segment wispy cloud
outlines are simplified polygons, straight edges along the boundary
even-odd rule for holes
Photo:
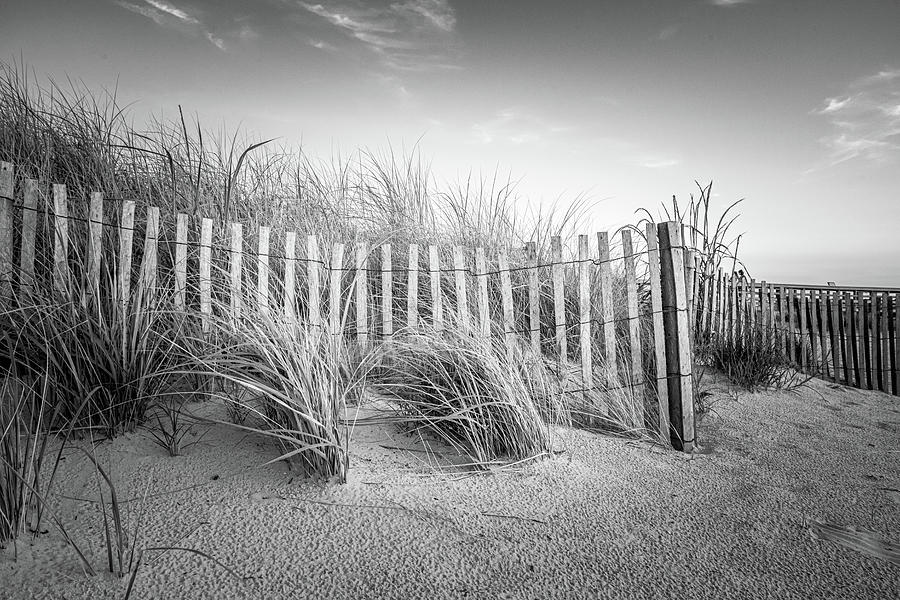
[[[384,65],[396,70],[424,70],[436,68],[455,68],[456,44],[455,30],[456,22],[455,12],[446,0],[408,0],[401,2],[368,2],[364,4],[353,0],[330,0],[323,3],[298,2],[299,7],[325,20],[344,34],[378,55]]]
[[[680,160],[669,158],[660,158],[654,157],[650,158],[639,159],[635,162],[639,166],[650,169],[661,169],[674,167],[680,164]]]
[[[710,4],[721,7],[728,7],[735,6],[743,4],[750,4],[756,1],[754,0],[709,0]]]
[[[562,133],[569,131],[571,127],[556,123],[552,123],[520,107],[510,107],[499,111],[491,118],[473,124],[470,131],[471,139],[474,143],[489,144],[497,142],[519,145],[540,142]]]
[[[226,51],[226,44],[222,37],[213,32],[208,25],[201,20],[200,15],[180,7],[170,2],[164,2],[160,0],[136,0],[136,2],[130,2],[123,0],[113,0],[115,4],[125,9],[150,19],[160,26],[174,28],[189,34],[199,35],[222,51]],[[254,33],[246,23],[241,29],[239,34],[241,38],[245,39]]]
[[[658,36],[658,40],[663,41],[670,39],[678,33],[680,26],[676,24],[674,24],[665,27],[659,31]]]
[[[900,158],[900,69],[885,69],[873,75],[862,78],[849,84],[843,94],[825,99],[820,107],[811,112],[816,115],[827,119],[832,131],[820,141],[830,149],[832,165],[857,158],[883,163]]]

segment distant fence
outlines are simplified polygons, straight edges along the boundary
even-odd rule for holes
[[[853,387],[900,395],[900,334],[898,324],[898,307],[900,303],[900,288],[817,286],[760,282],[720,271],[700,279],[695,320],[695,335],[735,336],[744,327],[758,327],[804,373]]]
[[[694,392],[691,368],[691,325],[696,284],[693,253],[682,245],[682,233],[675,223],[648,224],[641,234],[641,251],[635,251],[631,228],[620,231],[621,256],[612,257],[610,234],[600,231],[591,245],[587,235],[578,236],[577,254],[569,260],[559,237],[551,238],[549,262],[541,262],[535,241],[514,249],[489,256],[485,249],[381,243],[373,247],[361,239],[324,248],[315,234],[298,241],[297,233],[260,225],[250,252],[242,223],[215,223],[209,218],[161,214],[159,208],[92,193],[89,199],[69,199],[65,185],[53,184],[51,196],[40,182],[24,178],[17,186],[13,165],[0,162],[0,296],[8,307],[32,294],[71,300],[72,281],[81,282],[82,293],[111,294],[128,310],[147,293],[168,292],[175,309],[198,315],[206,327],[213,314],[237,319],[253,310],[299,320],[362,344],[379,343],[403,329],[457,327],[483,335],[503,337],[508,348],[521,342],[579,372],[565,394],[608,389],[595,368],[599,362],[626,374],[625,383],[655,404],[658,432],[676,448],[691,451],[695,441]],[[114,275],[113,289],[101,283],[101,265]],[[613,288],[615,262],[615,282],[624,282],[624,291]],[[282,249],[273,251],[273,238]]]

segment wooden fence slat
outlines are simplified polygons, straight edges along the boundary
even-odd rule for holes
[[[456,298],[458,325],[463,333],[468,333],[471,329],[471,324],[469,312],[467,288],[467,274],[464,251],[461,246],[454,246],[453,250],[454,268],[454,274]]]
[[[393,307],[392,250],[391,245],[388,243],[381,245],[381,284],[382,306],[382,334],[384,338],[388,338],[393,335]]]
[[[644,382],[638,299],[636,273],[632,238],[630,229],[623,229],[621,233],[623,248],[623,256],[626,284],[626,302],[631,360],[631,384],[635,394],[642,394],[640,387]],[[688,278],[691,268],[685,267],[684,277],[685,285],[685,301],[688,312],[687,319],[691,323],[690,306],[690,286]],[[687,259],[687,251],[682,255]]]
[[[677,225],[671,221],[657,225],[660,251],[661,286],[666,345],[667,379],[669,386],[670,418],[674,431],[672,442],[676,449],[691,452],[694,446],[695,430],[692,374],[686,285],[684,278],[684,253]]]
[[[429,270],[432,308],[432,321],[434,329],[437,331],[443,330],[443,313],[441,283],[441,264],[438,246],[434,244],[430,244],[428,248],[429,258]]]
[[[209,333],[211,326],[210,320],[212,315],[211,299],[212,295],[211,266],[213,221],[209,218],[203,218],[201,222],[199,257],[199,293],[202,328],[204,333]]]
[[[501,248],[498,253],[498,266],[500,281],[500,287],[501,303],[503,318],[503,333],[508,355],[511,359],[513,355],[516,334],[515,329],[515,322],[512,293],[511,279],[509,269],[509,264],[506,250]]]
[[[307,276],[308,298],[308,313],[309,323],[314,327],[322,327],[321,306],[321,270],[322,264],[320,256],[319,245],[318,240],[316,235],[307,235]]]
[[[526,264],[528,268],[528,295],[529,317],[529,332],[532,349],[537,357],[541,355],[540,306],[540,290],[537,245],[535,241],[529,241],[526,245]]]
[[[591,292],[590,288],[591,278],[591,259],[589,249],[589,239],[587,235],[578,235],[578,257],[580,262],[578,266],[579,288],[579,317],[580,353],[582,372],[582,389],[590,389],[594,386],[592,360],[591,337]]]
[[[880,361],[881,371],[881,390],[887,393],[891,393],[891,360],[890,343],[888,323],[888,295],[883,293],[879,293],[879,328],[881,343]]]
[[[844,327],[844,336],[846,364],[849,371],[847,379],[848,385],[856,387],[860,386],[859,359],[857,349],[856,336],[856,320],[854,316],[854,307],[852,292],[845,291],[842,298],[843,302],[842,310]]]
[[[737,340],[739,324],[738,316],[738,282],[734,272],[729,274],[729,341],[734,344]]]
[[[807,298],[805,289],[799,289],[797,293],[800,327],[800,363],[802,372],[808,373],[808,357],[809,347],[807,309],[808,309]]]
[[[119,247],[118,278],[119,284],[118,289],[122,311],[126,312],[130,302],[131,290],[131,275],[134,227],[135,201],[127,200],[122,203],[122,207],[119,225]]]
[[[604,355],[607,369],[612,373],[617,373],[617,349],[616,345],[614,304],[612,280],[611,254],[610,252],[608,232],[597,232],[597,236],[600,277],[600,286],[601,318],[603,322],[604,340]]]
[[[841,345],[839,341],[840,328],[838,318],[838,305],[837,307],[838,296],[837,292],[826,291],[827,312],[828,332],[830,345],[832,372],[832,377],[837,382],[844,380],[842,374]]]
[[[369,288],[368,273],[369,249],[368,243],[361,241],[356,245],[356,253],[355,270],[356,276],[355,280],[356,298],[356,331],[357,341],[360,346],[364,348],[369,344],[369,329],[368,310],[369,306],[368,293]]]
[[[88,301],[92,305],[99,302],[103,230],[103,220],[104,198],[102,192],[92,192],[90,200],[88,223],[88,234],[86,264],[86,277]]]
[[[710,273],[707,265],[707,271],[704,275],[704,288],[705,286],[704,299],[703,331],[704,339],[709,340],[712,334],[712,321],[714,312],[715,292],[715,283],[713,273]],[[657,249],[659,244],[655,239],[655,229],[651,234],[648,227],[648,239],[653,236]],[[656,254],[658,263],[658,248]]]
[[[479,330],[482,336],[486,337],[490,337],[491,333],[491,326],[489,310],[488,283],[488,279],[484,247],[479,247],[475,249],[475,258],[476,276],[478,287],[477,301],[479,316]]]
[[[646,223],[646,236],[648,244],[648,256],[651,297],[651,309],[653,317],[653,330],[656,379],[656,389],[658,405],[659,427],[658,431],[661,438],[666,444],[670,444],[671,434],[669,420],[669,406],[666,355],[665,335],[662,308],[660,260],[657,229],[653,223]],[[711,308],[714,304],[713,294],[715,281],[712,277],[708,278],[710,293],[708,307],[708,312],[711,318],[713,312]]]
[[[789,333],[788,328],[787,303],[787,292],[785,286],[778,287],[778,310],[779,316],[778,320],[777,333],[780,346],[782,350],[782,354],[786,359],[790,360],[790,355],[788,351],[788,343],[787,341]]]
[[[242,302],[242,268],[243,246],[243,226],[239,223],[231,223],[230,266],[230,316],[234,324],[239,323],[241,318]]]
[[[14,268],[13,255],[14,241],[13,237],[14,233],[13,221],[14,211],[14,189],[15,178],[14,167],[12,163],[3,161],[0,165],[0,301],[6,302],[13,297],[13,282]]]
[[[139,288],[139,294],[140,302],[146,303],[147,308],[152,308],[155,303],[157,290],[158,268],[158,246],[160,215],[159,208],[151,205],[147,210],[147,217],[142,260],[140,269]]]
[[[418,291],[419,265],[418,244],[409,244],[408,265],[407,307],[407,327],[411,329],[417,328],[418,324]]]
[[[877,358],[876,353],[877,341],[875,329],[876,322],[875,315],[875,298],[873,292],[869,292],[868,298],[864,300],[865,313],[864,328],[864,345],[866,356],[868,389],[873,390],[878,390],[878,377],[876,361]]]
[[[820,356],[819,324],[818,320],[819,310],[819,292],[813,289],[809,291],[809,319],[810,343],[809,347],[810,357],[810,362],[812,370],[807,372],[821,376],[825,374]]]
[[[261,314],[268,314],[269,310],[269,278],[270,266],[269,262],[270,246],[270,228],[265,226],[260,226],[258,230],[257,274],[257,305],[258,309]]]
[[[284,302],[283,309],[285,318],[288,323],[293,324],[297,322],[296,311],[296,232],[292,231],[288,231],[285,237],[284,282]]]
[[[763,338],[768,342],[769,338],[769,316],[768,312],[769,308],[768,303],[768,284],[766,280],[761,280],[759,284],[759,291],[758,298],[759,302],[758,325],[760,331]]]
[[[859,387],[863,389],[870,389],[869,368],[869,355],[867,345],[868,341],[866,311],[865,308],[865,298],[862,291],[855,292],[857,308],[855,315],[856,317],[856,342],[860,372]]]
[[[551,240],[553,293],[554,303],[554,318],[556,342],[561,368],[565,368],[567,362],[566,317],[565,313],[564,266],[562,262],[562,244],[560,236],[552,236]]]
[[[35,285],[34,271],[37,213],[37,200],[39,192],[38,183],[35,179],[26,179],[24,187],[22,221],[22,233],[20,253],[20,267],[19,292],[23,297],[31,294]]]
[[[54,238],[55,242],[54,247],[53,274],[54,290],[64,297],[68,297],[70,290],[68,256],[69,237],[68,230],[68,206],[66,186],[62,184],[53,184],[54,206]]]
[[[727,275],[723,270],[720,270],[719,277],[719,293],[720,297],[719,326],[719,335],[722,340],[728,340],[728,330],[727,326],[728,310],[728,298]]]
[[[750,333],[753,334],[758,321],[758,315],[756,301],[757,291],[757,284],[755,279],[751,279],[748,287],[746,291],[747,321],[747,325]]]
[[[188,215],[184,213],[178,213],[176,217],[176,240],[174,270],[175,287],[174,304],[176,310],[182,312],[186,311],[187,267],[188,218]]]
[[[893,334],[891,337],[891,387],[893,388],[895,396],[900,396],[900,291],[891,296],[891,308],[890,315],[893,319]]]
[[[330,269],[329,304],[328,308],[329,312],[329,330],[332,335],[336,336],[342,334],[343,324],[342,297],[342,284],[344,265],[344,259],[345,245],[341,243],[335,243],[332,249],[332,253]]]

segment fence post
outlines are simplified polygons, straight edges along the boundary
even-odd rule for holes
[[[695,442],[694,399],[692,376],[687,295],[684,271],[684,251],[677,224],[672,221],[657,225],[660,251],[661,289],[667,369],[667,377],[670,413],[670,421],[674,430],[671,441],[675,449],[692,452]]]
[[[407,327],[410,329],[416,329],[418,325],[418,273],[419,267],[418,244],[409,244],[408,253],[408,274],[407,297]]]
[[[321,290],[320,281],[321,263],[319,255],[319,249],[318,240],[316,235],[307,235],[307,275],[308,297],[308,313],[309,323],[314,327],[321,327],[322,323],[321,318]]]
[[[368,272],[369,250],[368,243],[364,241],[359,241],[356,248],[356,279],[355,283],[356,291],[356,324],[357,342],[364,349],[368,344],[368,335],[369,331],[368,316],[368,289],[369,285],[368,280]]]
[[[119,225],[119,255],[118,272],[120,301],[123,314],[127,311],[130,300],[132,252],[135,206],[135,201],[128,200],[122,203],[121,215]]]
[[[475,259],[476,277],[478,286],[477,291],[477,300],[479,315],[479,326],[481,335],[485,337],[489,338],[491,334],[491,327],[489,310],[488,285],[488,278],[486,265],[485,252],[483,247],[477,247],[475,250]]]
[[[153,306],[157,291],[158,265],[159,207],[152,206],[148,208],[142,259],[139,282],[139,303],[146,303],[149,308]]]
[[[258,227],[258,242],[257,283],[257,305],[258,309],[261,314],[268,314],[269,310],[269,264],[270,242],[270,228],[265,226]]]
[[[508,258],[506,250],[501,248],[498,253],[498,266],[500,282],[501,305],[503,316],[503,335],[508,357],[512,359],[513,352],[515,341],[515,323],[512,292],[511,278],[509,270]]]
[[[242,261],[243,245],[242,224],[238,223],[231,223],[231,230],[230,263],[230,303],[231,317],[234,324],[239,323],[241,315],[242,273]]]
[[[646,234],[648,246],[648,258],[651,293],[651,310],[653,317],[654,352],[656,372],[656,389],[658,402],[659,422],[658,432],[662,441],[669,443],[672,434],[669,423],[669,406],[664,325],[662,306],[660,259],[657,231],[655,223],[646,223]],[[708,307],[712,307],[712,301],[714,285],[710,285],[710,299]]]
[[[562,245],[560,236],[554,236],[551,238],[553,290],[554,306],[555,332],[561,369],[565,369],[567,358],[566,324],[564,282],[564,266],[562,262]]]
[[[293,326],[296,322],[296,231],[287,231],[285,239],[284,280],[284,304],[283,308],[286,321]]]
[[[601,318],[603,322],[606,368],[615,373],[617,372],[617,354],[615,330],[615,318],[612,293],[612,277],[608,232],[597,232],[601,293]]]
[[[5,303],[12,298],[13,294],[12,282],[13,278],[13,230],[14,168],[12,163],[6,162],[0,162],[0,301]]]
[[[343,329],[343,317],[341,307],[342,286],[345,244],[339,243],[335,243],[332,249],[329,288],[329,331],[334,336],[341,334]]]

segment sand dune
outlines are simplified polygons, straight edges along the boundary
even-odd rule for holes
[[[421,440],[385,426],[357,427],[353,434],[350,477],[346,485],[298,480],[283,463],[258,467],[275,453],[270,443],[223,426],[213,426],[201,441],[173,459],[139,431],[99,446],[97,458],[110,467],[130,527],[145,504],[138,546],[186,546],[212,555],[246,579],[238,579],[211,561],[186,552],[146,552],[132,598],[764,598],[900,598],[900,565],[852,547],[827,533],[853,527],[894,552],[900,539],[900,407],[897,397],[816,383],[798,395],[734,393],[723,384],[713,385],[712,407],[699,426],[705,450],[691,457],[636,442],[559,429],[556,457],[482,474],[467,473],[449,448],[437,446],[425,453]],[[33,543],[19,542],[17,562],[10,547],[0,553],[0,598],[123,598],[126,582],[106,574],[85,577],[74,553],[52,529]],[[101,523],[93,471],[83,456],[70,452],[63,464],[56,491],[65,495],[58,513],[101,573],[106,563]]]

